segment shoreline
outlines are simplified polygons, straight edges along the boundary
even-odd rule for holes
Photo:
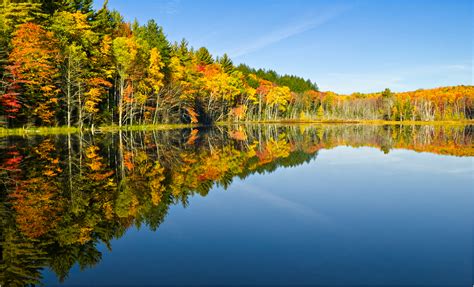
[[[230,122],[220,122],[216,123],[217,125],[232,124],[356,124],[379,125],[474,125],[474,120],[447,121],[397,121],[375,120],[274,120],[276,121],[271,120],[267,121],[252,121]]]
[[[169,130],[187,128],[192,128],[209,126],[242,125],[267,124],[290,125],[308,124],[331,125],[343,124],[346,125],[437,125],[435,126],[444,125],[448,126],[459,125],[474,125],[474,120],[450,121],[396,121],[374,120],[272,120],[268,121],[250,121],[228,122],[217,122],[212,125],[196,124],[163,124],[151,125],[115,126],[101,126],[93,128],[88,127],[81,130],[77,127],[40,127],[18,128],[0,128],[0,137],[11,136],[49,135],[62,134],[67,134],[85,132],[102,133],[106,133],[122,131],[142,131],[165,130]]]

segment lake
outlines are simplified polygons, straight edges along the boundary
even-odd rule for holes
[[[0,277],[0,286],[20,286],[28,284],[43,284],[47,286],[264,285],[372,286],[471,286],[473,282],[473,240],[474,126],[386,125],[263,125],[234,125],[161,131],[125,131],[114,133],[13,137],[0,138],[0,170],[2,219]]]

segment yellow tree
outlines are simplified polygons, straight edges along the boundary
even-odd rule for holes
[[[158,49],[153,47],[150,52],[150,56],[148,70],[148,75],[147,79],[150,86],[152,90],[152,93],[155,98],[155,110],[153,119],[153,123],[157,124],[158,115],[157,110],[158,112],[160,101],[160,96],[161,90],[164,85],[164,75],[163,71],[164,65],[162,58]]]
[[[137,55],[138,47],[136,42],[133,37],[118,37],[113,40],[113,53],[117,71],[118,75],[118,102],[119,126],[121,127],[123,123],[124,111],[124,99],[126,95],[131,93],[133,88],[130,82],[130,74],[134,64]]]
[[[276,86],[277,87],[272,87],[265,98],[268,109],[267,108],[268,117],[271,118],[277,119],[279,111],[283,112],[286,111],[287,106],[291,97],[291,92],[289,88],[285,86],[280,87]]]
[[[240,72],[236,71],[229,74],[225,72],[220,64],[211,64],[206,67],[203,72],[202,84],[203,90],[207,99],[207,112],[211,119],[212,120],[220,120],[224,119],[228,107],[232,105],[237,96],[243,93],[244,87],[242,79],[242,75]]]

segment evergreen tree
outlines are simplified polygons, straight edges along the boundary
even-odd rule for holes
[[[233,71],[234,69],[233,63],[231,59],[230,59],[226,53],[224,53],[222,57],[218,58],[218,60],[217,60],[221,65],[226,73],[229,73]]]
[[[141,26],[137,25],[137,27],[133,29],[136,37],[140,38],[144,40],[148,43],[150,49],[155,48],[159,50],[161,58],[164,62],[164,63],[168,64],[170,59],[170,55],[171,49],[170,44],[167,39],[163,31],[162,27],[158,26],[154,20],[149,20],[145,26]]]
[[[210,53],[207,48],[203,47],[202,47],[198,49],[195,54],[196,58],[197,58],[198,64],[203,64],[208,65],[213,63],[214,61],[211,54]]]

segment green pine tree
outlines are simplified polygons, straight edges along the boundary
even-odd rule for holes
[[[218,61],[221,65],[225,72],[229,73],[233,71],[234,69],[233,63],[231,59],[230,59],[226,53],[223,56],[218,59]]]

